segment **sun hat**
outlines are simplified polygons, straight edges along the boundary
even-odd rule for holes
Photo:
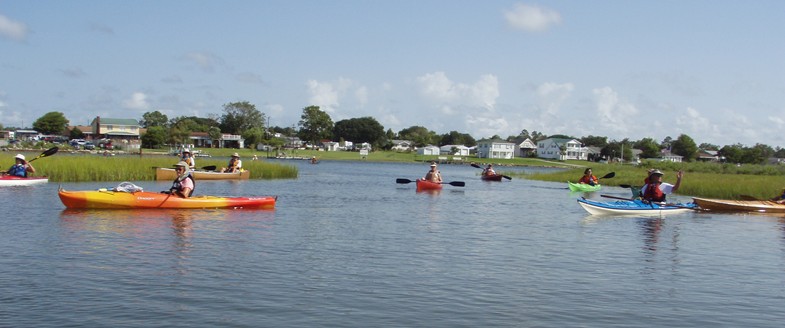
[[[664,174],[660,170],[656,169],[652,170],[651,169],[650,175],[658,175],[663,176]]]
[[[238,157],[239,158],[240,157],[238,153],[233,153],[231,157]]]
[[[21,154],[17,154],[15,157],[17,159],[26,160],[25,156]]]
[[[189,149],[185,149],[181,152],[184,153],[191,153]]]
[[[184,161],[179,161],[178,163],[173,166],[177,167],[180,166],[184,167],[188,167],[188,164]]]
[[[431,163],[430,165],[431,167],[435,167],[438,165],[435,163]]]

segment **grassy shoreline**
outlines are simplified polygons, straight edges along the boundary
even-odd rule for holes
[[[771,198],[779,194],[785,186],[785,166],[775,165],[750,165],[738,166],[730,164],[698,163],[646,162],[639,166],[597,163],[582,161],[561,161],[532,158],[490,159],[463,156],[461,161],[455,164],[494,163],[499,173],[520,178],[564,183],[578,180],[586,167],[592,167],[596,176],[602,176],[609,172],[616,172],[615,178],[601,180],[605,186],[618,186],[624,184],[642,186],[647,168],[657,168],[665,172],[664,182],[675,183],[676,170],[684,170],[685,174],[678,195],[730,199],[739,199],[741,194],[761,199]],[[59,154],[39,159],[33,163],[38,171],[35,175],[48,177],[54,182],[115,181],[154,180],[154,167],[171,167],[179,159],[160,150],[144,149],[143,155],[109,156],[81,153],[69,155]],[[267,156],[276,156],[275,152],[258,151],[247,149],[200,149],[207,157],[197,157],[198,167],[214,165],[220,168],[226,165],[231,154],[239,152],[245,168],[251,170],[251,179],[267,179],[296,178],[299,174],[296,166],[264,161]],[[438,161],[440,156],[428,156],[388,151],[374,151],[363,157],[359,152],[302,150],[282,152],[285,157],[307,159],[314,157],[320,160],[384,162],[400,162],[404,163]],[[505,170],[505,166],[551,167],[565,169],[552,173],[523,174],[517,171]],[[0,152],[0,163],[7,163],[5,169],[13,164],[13,157],[17,152]],[[22,152],[29,159],[35,158],[43,150]],[[255,154],[260,160],[250,160]],[[450,160],[454,156],[445,156]]]

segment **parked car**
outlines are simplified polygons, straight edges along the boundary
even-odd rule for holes
[[[91,142],[88,141],[84,143],[83,147],[87,150],[93,150],[95,149],[95,145]]]

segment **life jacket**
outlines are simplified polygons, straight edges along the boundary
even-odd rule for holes
[[[184,158],[183,161],[187,164],[188,164],[189,167],[193,167],[194,166],[192,157],[186,157],[188,158]]]
[[[174,179],[172,187],[171,186],[170,190],[175,190],[181,192],[182,192],[183,188],[181,181],[177,178]],[[189,173],[187,177],[184,179],[190,179],[192,182],[194,186],[191,190],[187,196],[190,197],[195,189],[195,185],[196,185],[192,175]]]
[[[10,175],[22,177],[27,177],[27,171],[25,166],[21,164],[14,164],[7,172],[8,175]]]
[[[650,184],[652,183],[646,185],[642,192],[643,193],[642,197],[644,200],[656,202],[665,202],[666,195],[660,189],[658,184]]]
[[[582,183],[592,185],[592,186],[598,183],[598,179],[594,175],[586,176],[584,175],[579,181],[579,183]]]

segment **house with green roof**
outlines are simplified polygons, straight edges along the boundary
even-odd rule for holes
[[[92,133],[93,139],[100,139],[102,138],[114,140],[140,140],[140,129],[141,127],[136,119],[101,118],[99,115],[91,123]]]

